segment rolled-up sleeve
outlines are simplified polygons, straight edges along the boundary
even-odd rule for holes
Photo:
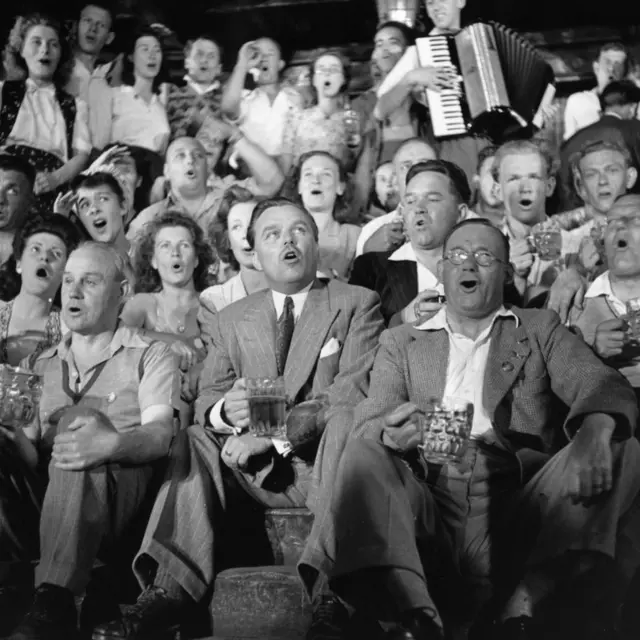
[[[161,342],[153,342],[143,354],[142,370],[143,369],[138,390],[139,405],[141,413],[151,406],[160,405],[170,406],[176,409],[180,408],[181,379],[178,359],[169,346]]]

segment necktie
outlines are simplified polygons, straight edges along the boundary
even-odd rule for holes
[[[294,330],[294,305],[291,296],[286,296],[283,312],[277,322],[276,347],[276,358],[278,373],[279,376],[283,376],[288,353]]]

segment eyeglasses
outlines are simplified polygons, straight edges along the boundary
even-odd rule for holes
[[[633,214],[635,215],[624,216],[620,216],[613,218],[607,218],[606,223],[608,229],[614,228],[627,227],[633,227],[637,228],[640,227],[640,214]]]
[[[488,251],[483,250],[479,250],[472,252],[460,248],[458,249],[452,249],[445,254],[444,259],[456,266],[460,266],[472,256],[474,260],[479,266],[485,267],[491,267],[495,262],[504,263],[504,261],[498,258]]]

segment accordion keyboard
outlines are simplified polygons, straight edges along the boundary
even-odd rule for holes
[[[434,135],[438,138],[466,134],[468,129],[463,112],[461,93],[459,90],[445,90],[438,92],[426,89],[426,97],[430,112]],[[455,46],[452,39],[442,36],[432,36],[416,39],[416,45],[420,66],[456,66],[453,62],[449,46]]]

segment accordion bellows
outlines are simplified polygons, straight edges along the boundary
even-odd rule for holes
[[[426,94],[435,136],[441,138],[467,134],[486,135],[498,143],[524,129],[542,126],[541,112],[544,106],[550,104],[555,94],[555,80],[553,70],[531,43],[512,30],[500,24],[475,23],[463,29],[455,36],[433,36],[417,39],[416,44],[420,66],[452,66],[457,69],[461,80],[460,90],[436,92],[427,89]]]

